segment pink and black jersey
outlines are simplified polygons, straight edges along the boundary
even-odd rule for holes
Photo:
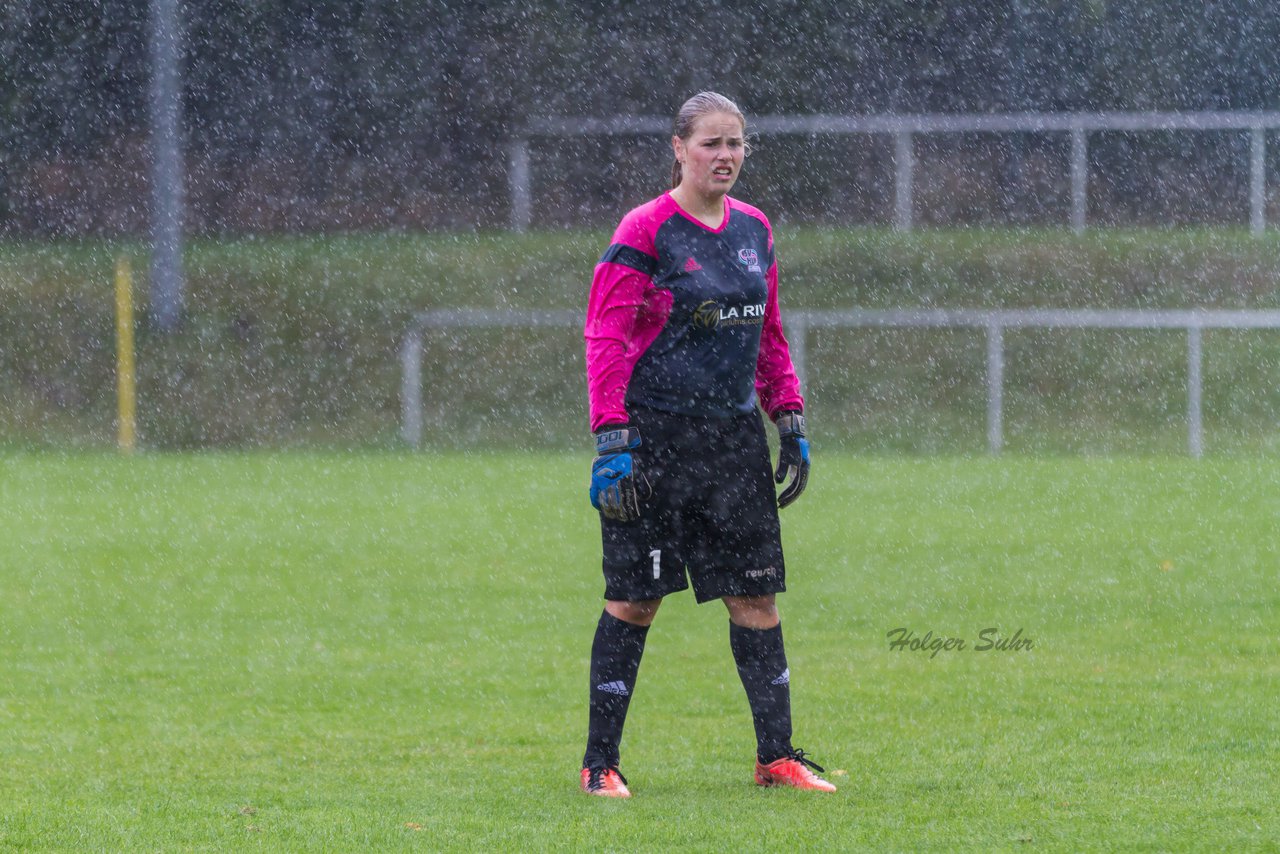
[[[592,429],[628,421],[627,406],[636,405],[678,414],[722,418],[752,411],[758,402],[771,417],[783,409],[802,409],[803,401],[780,321],[772,233],[766,217],[753,207],[726,196],[726,215],[719,229],[711,229],[684,212],[667,193],[626,214],[594,271],[584,332]]]

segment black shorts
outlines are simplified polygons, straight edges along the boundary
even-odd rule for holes
[[[767,441],[760,414],[754,412],[722,420],[683,416],[632,407],[630,424],[640,430],[642,445],[632,452],[636,473],[647,478],[653,490],[647,498],[641,487],[641,519],[622,523],[601,516],[606,600],[652,600],[687,588],[691,577],[697,603],[732,595],[761,595],[785,591],[785,574],[776,501]]]

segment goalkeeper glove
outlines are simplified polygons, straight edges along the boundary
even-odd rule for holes
[[[647,487],[647,479],[635,472],[631,450],[642,445],[638,429],[617,425],[603,428],[595,434],[597,457],[591,466],[590,503],[607,518],[623,522],[634,521],[640,517],[640,499],[637,488],[637,480]]]
[[[776,422],[780,443],[778,464],[775,473],[775,481],[780,484],[789,479],[790,481],[778,497],[778,508],[785,507],[794,501],[804,490],[807,484],[810,465],[809,445],[805,433],[805,418],[800,411],[784,411],[778,415]]]

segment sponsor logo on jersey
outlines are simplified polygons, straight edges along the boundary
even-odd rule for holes
[[[758,254],[754,249],[746,248],[739,250],[737,254],[739,262],[747,267],[747,272],[762,272]]]
[[[701,328],[712,329],[723,326],[762,324],[766,307],[764,303],[735,306],[720,306],[715,300],[705,300],[693,311],[693,323]]]
[[[690,256],[687,260],[683,268],[684,272],[694,272],[702,270],[702,267],[694,257]]]
[[[708,329],[713,329],[718,325],[720,310],[718,304],[713,300],[707,300],[702,303],[694,310],[693,317],[694,324],[700,327]]]

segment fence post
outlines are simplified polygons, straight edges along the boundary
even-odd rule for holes
[[[402,415],[401,420],[402,427],[401,434],[403,441],[412,448],[417,448],[421,442],[423,426],[422,419],[421,384],[422,350],[422,330],[415,324],[406,333],[401,345],[401,375],[402,379],[401,398]]]
[[[1072,205],[1071,212],[1071,224],[1075,234],[1082,234],[1085,230],[1087,214],[1087,137],[1084,128],[1079,127],[1071,129],[1071,161],[1070,172]]]
[[[910,131],[897,131],[895,135],[895,229],[909,232],[913,226],[913,183],[914,161],[913,136]]]
[[[1259,236],[1265,231],[1266,225],[1265,200],[1265,128],[1253,127],[1250,136],[1250,223],[1252,235]]]
[[[521,233],[527,231],[531,224],[532,212],[530,181],[530,165],[529,142],[527,138],[521,136],[511,144],[509,151],[509,177],[511,197],[511,226],[514,232]]]
[[[136,362],[134,336],[134,322],[132,268],[128,256],[122,255],[117,259],[115,272],[116,332],[117,434],[118,449],[125,453],[133,453],[136,445]]]
[[[182,321],[185,289],[183,263],[186,173],[183,153],[181,60],[183,23],[178,0],[153,0],[149,3],[151,64],[150,105],[152,166],[150,171],[151,189],[150,231],[151,239],[151,314],[157,326],[166,333],[174,332]]]
[[[1003,439],[1003,382],[1004,372],[1003,329],[999,324],[993,323],[987,326],[987,431],[989,452],[996,456],[1002,451]]]
[[[1202,396],[1202,329],[1198,326],[1189,326],[1187,330],[1188,338],[1188,440],[1190,456],[1199,459],[1203,453]]]

